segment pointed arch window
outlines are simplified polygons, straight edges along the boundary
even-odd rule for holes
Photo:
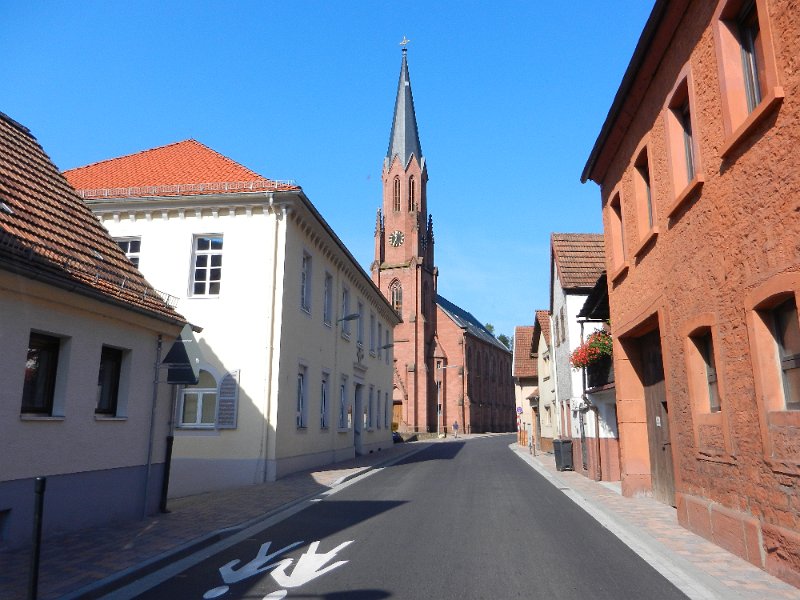
[[[409,180],[408,189],[408,208],[409,212],[413,212],[417,210],[416,201],[416,191],[415,180],[412,175]]]
[[[390,291],[391,303],[393,308],[397,313],[401,313],[402,309],[402,287],[399,281],[395,280],[390,286]]]
[[[395,212],[399,212],[401,210],[400,195],[400,181],[399,177],[395,177],[393,184],[393,207]]]

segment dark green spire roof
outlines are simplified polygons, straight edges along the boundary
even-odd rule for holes
[[[423,161],[416,120],[406,55],[407,51],[403,47],[401,69],[389,146],[386,158],[387,169],[395,156],[399,156],[404,167],[407,165],[412,153],[422,165]]]

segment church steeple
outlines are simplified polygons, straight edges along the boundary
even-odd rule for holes
[[[389,145],[385,161],[385,169],[389,168],[394,157],[398,156],[402,162],[403,169],[407,167],[411,156],[415,155],[421,167],[425,162],[422,156],[415,113],[407,62],[407,49],[403,46],[401,68]]]

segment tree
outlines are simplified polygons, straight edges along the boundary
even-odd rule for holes
[[[499,341],[509,349],[511,348],[511,341],[509,337],[504,334],[501,334],[497,336],[498,341]]]
[[[494,335],[494,326],[490,323],[486,323],[485,326],[486,329],[493,335]]]

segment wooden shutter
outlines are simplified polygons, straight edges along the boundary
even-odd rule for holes
[[[217,427],[221,429],[233,429],[237,428],[238,407],[239,381],[240,371],[236,370],[228,373],[223,377],[219,386],[218,394],[217,417]]]

